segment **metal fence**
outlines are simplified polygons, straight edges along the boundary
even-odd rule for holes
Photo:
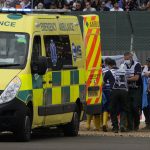
[[[126,51],[130,51],[132,49],[136,54],[139,60],[142,64],[145,63],[145,59],[150,56],[150,12],[142,11],[134,11],[130,12],[94,12],[100,16],[101,33],[102,49],[102,55],[111,55],[122,54]],[[85,14],[85,11],[84,13],[80,12],[79,14]]]
[[[102,40],[102,54],[105,55],[123,54],[126,51],[128,51],[132,49],[135,52],[139,59],[141,63],[145,63],[145,59],[149,56],[150,58],[150,12],[131,12],[127,13],[127,12],[103,12],[99,14],[100,16]]]

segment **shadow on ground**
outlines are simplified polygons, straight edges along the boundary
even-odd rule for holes
[[[57,129],[53,129],[45,130],[41,129],[43,130],[38,130],[33,132],[31,136],[31,141],[42,140],[47,139],[51,139],[64,137],[64,135],[62,131]],[[12,134],[14,133],[8,132],[3,132],[5,133],[1,133],[0,136],[0,142],[15,142],[17,141],[14,135]]]

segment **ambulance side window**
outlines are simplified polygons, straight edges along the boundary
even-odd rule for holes
[[[47,56],[53,70],[58,70],[62,69],[63,65],[72,65],[72,57],[70,44],[69,37],[68,35],[45,35],[44,38],[45,47],[46,51],[46,56]]]
[[[38,57],[36,56],[41,56],[42,55],[41,50],[41,37],[39,36],[35,36],[33,42],[33,46],[32,59],[36,59]]]

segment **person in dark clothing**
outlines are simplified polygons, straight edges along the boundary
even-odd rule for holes
[[[77,1],[76,3],[76,7],[74,11],[83,11],[82,5],[81,1]]]
[[[108,70],[108,66],[110,61],[111,61],[113,60],[109,57],[105,58],[103,62],[104,68]]]
[[[108,81],[109,83],[111,88],[112,88],[115,81],[115,79],[111,71],[111,70],[115,69],[114,70],[119,68],[116,67],[116,63],[115,60],[111,59],[109,59],[108,64],[107,63],[109,70],[105,73],[104,80],[103,78],[105,85]]]
[[[104,0],[102,3],[101,1],[101,4],[99,8],[99,11],[110,11],[110,9],[104,5],[106,4]]]
[[[126,71],[128,84],[128,88],[129,100],[130,108],[131,112],[128,115],[128,129],[131,130],[138,130],[139,128],[140,121],[141,107],[141,101],[142,97],[141,86],[142,85],[141,72],[142,71],[140,63],[133,60],[133,54],[130,52],[126,52],[124,55],[124,68]]]
[[[119,106],[120,114],[120,130],[121,132],[125,132],[126,130],[126,120],[127,114],[129,110],[128,103],[127,104],[128,99],[127,84],[127,82],[125,76],[125,71],[117,68],[114,64],[111,69],[105,73],[104,80],[105,83],[109,83],[110,85],[111,92],[110,95],[110,113],[113,129],[114,132],[117,133],[118,133],[119,129],[118,118],[118,108]]]
[[[113,78],[111,71],[109,70],[113,69],[117,69],[116,66],[116,62],[114,60],[110,59],[109,59],[108,63],[106,59],[106,61],[108,68],[108,69],[103,72],[103,83],[104,81],[103,85],[103,89],[104,99],[102,101],[103,118],[103,131],[106,132],[107,132],[107,128],[108,124],[107,126],[109,112],[110,102],[110,94],[112,85],[114,82],[114,76]]]

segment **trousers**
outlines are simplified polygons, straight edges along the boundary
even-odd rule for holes
[[[112,90],[112,91],[110,95],[110,114],[113,128],[119,129],[117,128],[119,128],[118,119],[118,115],[120,112],[120,127],[125,127],[126,125],[127,115],[129,111],[128,96],[128,92],[125,90],[116,89]]]

